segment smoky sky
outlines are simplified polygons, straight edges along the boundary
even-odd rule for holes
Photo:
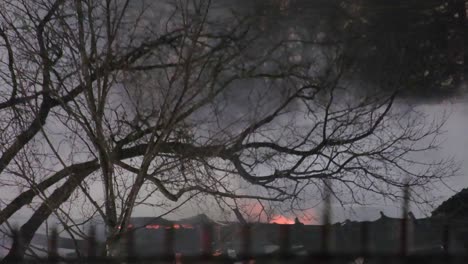
[[[304,58],[308,58],[319,64],[335,53],[344,54],[343,59],[349,70],[345,76],[350,90],[362,92],[389,91],[393,89],[401,89],[401,105],[408,104],[435,118],[443,111],[452,112],[444,127],[446,131],[440,149],[436,152],[425,153],[418,158],[425,160],[453,155],[462,164],[459,176],[449,179],[448,187],[442,185],[433,191],[434,205],[447,198],[456,191],[468,186],[468,164],[468,138],[465,133],[468,129],[468,109],[461,84],[450,81],[456,73],[447,57],[446,32],[436,30],[445,27],[439,18],[439,11],[432,11],[430,23],[417,26],[419,21],[428,18],[423,14],[412,17],[407,14],[419,14],[413,10],[423,1],[411,1],[416,7],[401,9],[398,1],[384,12],[376,6],[372,9],[353,5],[353,1],[321,0],[258,1],[236,0],[213,1],[215,15],[250,16],[256,22],[253,30],[261,31],[266,42],[272,42],[295,35],[313,43],[314,49],[307,46],[294,47]],[[255,94],[249,87],[257,85],[253,83],[236,83],[216,105],[226,114],[223,122],[228,123],[247,114],[253,114],[251,106],[259,99],[266,103],[276,104],[283,97],[281,87],[258,85]],[[399,204],[389,204],[382,203],[364,208],[355,206],[350,214],[355,219],[377,218],[380,210],[394,216],[399,214]],[[175,217],[194,214],[209,209],[211,204],[207,202],[206,206],[187,205],[178,212]],[[140,207],[135,210],[135,215],[151,215],[159,212],[146,207]],[[429,215],[431,208],[413,208],[418,216]],[[155,25],[161,11],[154,11],[154,19],[148,18],[148,25]],[[343,209],[336,205],[336,213],[339,220],[346,216]],[[437,7],[437,4],[419,6],[424,10]],[[205,113],[201,112],[198,117],[202,118],[213,109],[208,109]],[[255,50],[260,50],[265,48],[259,45]],[[375,1],[377,5],[386,1]],[[275,89],[266,94],[267,89]],[[401,16],[391,15],[400,12]],[[212,211],[213,216],[219,214]]]
[[[453,157],[461,164],[461,169],[457,176],[447,180],[447,185],[441,185],[432,190],[434,206],[451,196],[455,192],[468,186],[467,148],[468,142],[466,135],[468,119],[467,115],[465,83],[454,83],[457,73],[466,76],[466,72],[458,73],[450,59],[450,44],[448,40],[448,23],[442,19],[447,15],[443,6],[445,1],[424,2],[420,1],[405,2],[397,1],[390,6],[382,1],[375,1],[369,6],[361,7],[353,5],[352,1],[316,1],[222,1],[228,6],[241,13],[256,16],[261,27],[271,39],[284,37],[293,32],[308,40],[328,43],[348,55],[350,70],[346,77],[353,84],[350,89],[367,91],[400,89],[401,104],[395,106],[406,108],[405,104],[418,109],[430,118],[439,119],[442,112],[450,113],[443,128],[445,130],[438,150],[421,154],[418,158],[424,161],[440,158]],[[397,217],[401,213],[399,204],[383,204],[361,209],[357,206],[347,215],[358,219],[379,217],[378,211],[383,211]],[[243,91],[239,89],[231,98],[242,98],[233,102],[233,112],[242,112],[245,103]],[[411,209],[419,216],[431,215],[432,206]],[[302,50],[302,56],[315,56],[316,50]],[[342,208],[337,208],[337,214],[343,217]]]
[[[418,158],[424,161],[452,156],[462,164],[460,175],[447,181],[448,186],[442,185],[432,191],[434,198],[434,206],[468,184],[468,180],[463,176],[468,170],[465,164],[467,155],[466,148],[468,142],[463,135],[468,128],[467,123],[463,83],[452,83],[454,72],[451,67],[447,52],[447,32],[431,29],[445,27],[438,17],[444,15],[435,11],[430,14],[430,23],[418,25],[419,21],[428,18],[424,11],[438,7],[437,3],[417,6],[422,2],[415,1],[411,7],[403,8],[397,3],[382,10],[383,3],[377,1],[372,8],[363,8],[350,1],[322,1],[318,0],[306,1],[234,1],[224,0],[213,3],[214,16],[250,16],[256,23],[254,29],[262,32],[262,36],[267,40],[275,41],[295,35],[314,44],[314,48],[301,46],[296,48],[303,58],[307,58],[323,66],[323,62],[330,58],[329,54],[342,53],[348,69],[345,75],[349,89],[359,92],[389,92],[395,89],[400,89],[400,103],[396,107],[406,108],[405,104],[419,109],[428,116],[437,119],[441,111],[452,112],[443,128],[446,130],[439,151],[421,154]],[[281,99],[281,87],[267,87],[263,84],[245,83],[238,83],[215,104],[222,109],[208,109],[199,113],[198,118],[202,119],[212,111],[224,111],[224,125],[252,113],[252,103],[259,99],[270,101],[273,105]],[[399,204],[381,203],[367,208],[353,207],[349,214],[358,219],[378,217],[378,211],[382,210],[394,216],[400,213]],[[189,214],[209,208],[187,206],[179,215]],[[421,208],[414,208],[413,211],[419,216],[430,214],[432,206]],[[147,215],[146,208],[137,208],[137,214]],[[343,208],[337,207],[337,215],[343,216]],[[267,89],[271,89],[266,97],[260,97]],[[266,48],[260,45],[253,50],[260,50]],[[255,85],[257,94],[251,92]],[[392,15],[399,12],[401,16]]]

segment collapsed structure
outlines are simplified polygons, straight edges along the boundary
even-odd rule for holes
[[[347,253],[367,251],[367,252],[391,254],[400,252],[402,242],[410,253],[434,253],[446,251],[455,254],[459,254],[468,251],[468,228],[464,219],[449,219],[437,216],[421,219],[409,217],[405,219],[387,217],[383,213],[380,218],[375,221],[356,222],[350,221],[328,225],[305,225],[297,222],[292,225],[284,225],[264,223],[248,224],[249,248],[250,254],[257,255],[274,253],[279,251],[282,244],[287,243],[292,254],[322,253],[324,249],[325,240],[328,253]],[[218,255],[223,254],[235,257],[242,253],[245,240],[245,226],[237,223],[222,223],[216,222],[203,215],[177,221],[171,221],[161,218],[133,218],[128,228],[134,243],[133,254],[146,257],[151,256],[160,256],[165,254],[169,251],[184,255],[201,255],[206,238],[205,231],[210,230],[209,239],[212,253]],[[74,241],[66,238],[58,238],[59,247],[69,249],[76,249],[86,255],[87,241],[83,240]],[[34,241],[37,244],[46,244],[46,236],[37,235]]]
[[[444,252],[454,254],[468,253],[468,188],[458,193],[443,203],[433,212],[431,217],[416,219],[411,212],[404,218],[391,218],[382,213],[379,219],[372,221],[355,222],[347,220],[342,223],[323,225],[305,225],[296,220],[294,224],[288,225],[283,225],[271,223],[259,223],[245,224],[229,222],[216,222],[203,214],[181,220],[173,221],[162,218],[140,217],[132,218],[127,228],[133,242],[133,254],[146,257],[151,256],[158,256],[166,254],[198,255],[202,254],[203,248],[210,248],[211,254],[216,255],[228,255],[234,258],[246,250],[252,255],[270,254],[279,251],[283,244],[287,244],[289,252],[293,254],[300,254],[320,253],[326,250],[331,254],[336,253],[371,252],[375,253],[392,254],[400,252],[403,244],[408,253],[418,254]],[[60,248],[75,250],[86,256],[88,241],[59,237],[57,242]],[[32,242],[37,245],[47,245],[48,236],[37,234]],[[103,248],[104,234],[97,234],[98,248]],[[121,245],[124,246],[126,240],[124,238]],[[244,247],[248,242],[248,249]]]

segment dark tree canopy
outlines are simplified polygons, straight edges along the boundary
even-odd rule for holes
[[[445,201],[435,209],[432,213],[432,217],[441,217],[449,219],[463,219],[468,217],[468,188],[465,188],[451,197]]]
[[[328,1],[314,0],[297,0],[283,1],[265,0],[255,4],[256,15],[262,18],[262,26],[271,30],[271,34],[288,34],[288,29],[294,28],[310,41],[324,38],[329,44],[333,43],[347,54],[347,60],[353,64],[354,71],[350,73],[352,78],[359,81],[364,89],[382,88],[382,83],[389,83],[390,88],[396,84],[401,85],[406,96],[424,99],[440,99],[460,95],[463,91],[462,84],[467,72],[464,66],[467,56],[465,52],[468,46],[466,6],[466,0],[399,0],[393,1],[377,0],[332,0]]]

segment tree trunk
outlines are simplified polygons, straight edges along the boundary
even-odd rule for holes
[[[15,261],[20,261],[24,259],[24,255],[35,233],[42,224],[62,203],[66,201],[83,180],[97,168],[95,165],[90,167],[76,174],[70,176],[66,182],[60,187],[55,190],[41,205],[34,213],[30,219],[20,228],[18,239],[14,241],[8,254],[0,263],[11,263]]]

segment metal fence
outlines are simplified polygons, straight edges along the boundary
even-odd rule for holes
[[[239,229],[236,239],[240,241],[236,257],[231,257],[223,251],[219,251],[219,243],[214,237],[214,227],[210,225],[201,225],[199,240],[194,242],[200,249],[200,255],[182,255],[174,249],[175,232],[173,228],[164,229],[164,237],[162,253],[155,256],[147,257],[139,256],[136,250],[136,244],[133,230],[128,230],[119,249],[119,257],[100,257],[101,253],[98,246],[94,229],[90,229],[84,252],[82,257],[63,257],[58,254],[59,240],[57,230],[53,229],[49,235],[47,257],[34,259],[25,259],[19,255],[13,255],[9,262],[34,263],[250,263],[362,263],[468,263],[468,255],[466,249],[467,244],[462,251],[452,252],[454,232],[462,229],[468,229],[468,221],[439,223],[440,247],[430,248],[420,251],[409,250],[414,241],[410,241],[414,231],[409,229],[412,219],[408,218],[408,194],[405,194],[402,218],[392,221],[398,221],[399,228],[389,232],[397,238],[398,249],[391,252],[386,252],[371,250],[374,239],[370,239],[370,226],[373,222],[361,222],[353,224],[359,226],[359,234],[349,234],[355,242],[355,246],[352,251],[337,250],[333,248],[332,234],[334,226],[329,223],[330,205],[325,208],[325,224],[318,226],[315,230],[318,234],[307,233],[303,236],[316,235],[320,247],[314,252],[305,250],[299,253],[295,250],[291,241],[297,233],[293,232],[297,225],[271,225],[272,228],[277,228],[277,243],[278,249],[268,254],[253,252],[253,231],[254,225],[238,225]],[[21,246],[21,234],[13,232],[12,238],[14,244]],[[436,227],[431,225],[426,230],[431,230]],[[386,227],[377,225],[377,229]],[[145,245],[150,248],[154,245]]]
[[[93,231],[90,232],[87,242],[87,248],[82,257],[66,258],[58,254],[58,235],[55,229],[50,233],[48,242],[48,256],[44,258],[23,260],[20,255],[12,258],[12,262],[36,263],[130,263],[254,263],[468,263],[468,255],[459,253],[455,254],[450,252],[450,227],[445,224],[441,241],[441,248],[417,253],[408,251],[408,229],[405,228],[407,219],[403,218],[401,222],[400,246],[398,252],[387,253],[371,251],[370,246],[368,223],[360,223],[361,234],[355,240],[361,249],[350,252],[331,251],[329,236],[331,225],[320,225],[320,250],[316,252],[309,252],[305,254],[297,254],[292,247],[291,238],[293,225],[273,225],[279,229],[278,236],[278,250],[269,254],[259,254],[252,252],[252,225],[242,225],[240,235],[241,245],[237,257],[233,258],[214,248],[213,237],[213,226],[205,225],[201,227],[200,241],[193,241],[201,246],[201,254],[196,256],[182,255],[174,251],[174,229],[165,229],[163,254],[157,256],[143,257],[135,253],[135,239],[131,230],[123,240],[123,246],[120,250],[120,257],[101,257]],[[13,236],[14,241],[18,246],[21,242],[19,233],[15,232]]]

